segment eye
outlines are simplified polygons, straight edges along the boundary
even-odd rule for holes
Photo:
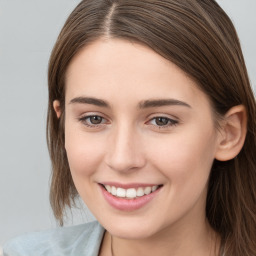
[[[98,116],[91,116],[87,118],[90,123],[96,125],[101,123],[103,119],[102,117]]]
[[[96,127],[102,124],[108,123],[106,122],[108,121],[104,118],[98,115],[88,115],[90,116],[85,116],[81,118],[79,118],[79,122],[80,121],[84,124],[89,127]]]
[[[160,117],[155,117],[150,120],[149,123],[150,124],[156,126],[158,126],[160,128],[167,128],[171,126],[177,125],[178,123],[178,121],[165,117],[158,116]]]

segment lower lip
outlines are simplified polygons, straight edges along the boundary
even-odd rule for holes
[[[108,192],[100,184],[100,187],[102,191],[104,197],[109,204],[116,209],[123,211],[133,211],[141,208],[147,204],[157,195],[161,188],[161,187],[149,194],[144,196],[132,199],[127,199],[116,197],[111,194]]]

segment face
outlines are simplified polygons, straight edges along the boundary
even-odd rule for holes
[[[99,222],[112,234],[124,238],[144,238],[159,234],[164,231],[195,224],[205,220],[205,205],[209,175],[216,151],[218,138],[214,125],[212,110],[208,98],[187,75],[176,66],[145,46],[138,44],[115,39],[109,40],[99,40],[86,47],[74,57],[67,71],[66,79],[65,126],[65,146],[72,176],[79,194]]]

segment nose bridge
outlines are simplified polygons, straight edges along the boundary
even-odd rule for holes
[[[116,126],[113,130],[110,137],[109,148],[107,155],[107,163],[110,168],[116,171],[124,172],[134,170],[142,167],[145,163],[145,158],[143,154],[141,142],[141,138],[137,129],[133,125],[125,123],[120,123],[122,124]]]

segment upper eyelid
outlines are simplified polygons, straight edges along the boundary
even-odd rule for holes
[[[146,113],[146,118],[148,118],[150,116],[155,117],[153,116],[160,117],[158,116],[170,118],[179,119],[179,117],[172,113],[168,113],[169,111],[166,114],[164,110],[163,112],[161,111],[149,111],[152,112],[147,114],[148,111],[144,111],[144,109],[141,114],[139,112],[138,115],[145,115]],[[88,111],[83,111],[81,108],[81,114],[80,114],[77,112],[80,116],[93,115],[97,115],[110,119],[111,113],[106,114],[105,111],[103,113],[102,111],[97,109],[95,111],[92,109]],[[79,109],[78,111],[80,112]]]
[[[97,116],[101,117],[105,119],[108,119],[109,121],[109,117],[106,115],[100,112],[86,112],[88,113],[84,113],[78,116],[78,119],[89,117],[93,116]]]
[[[159,118],[163,118],[167,119],[171,121],[176,121],[177,122],[179,121],[175,119],[177,118],[172,118],[164,116],[156,116],[152,118],[149,119],[151,120]]]
[[[168,114],[164,113],[153,113],[155,114],[151,114],[147,116],[147,119],[150,120],[156,118],[161,117],[176,121],[180,122],[180,118],[175,115]]]
[[[108,120],[106,118],[100,115],[91,114],[89,115],[85,115],[78,118],[80,120],[85,120],[91,117],[97,116],[102,118],[104,120]]]

